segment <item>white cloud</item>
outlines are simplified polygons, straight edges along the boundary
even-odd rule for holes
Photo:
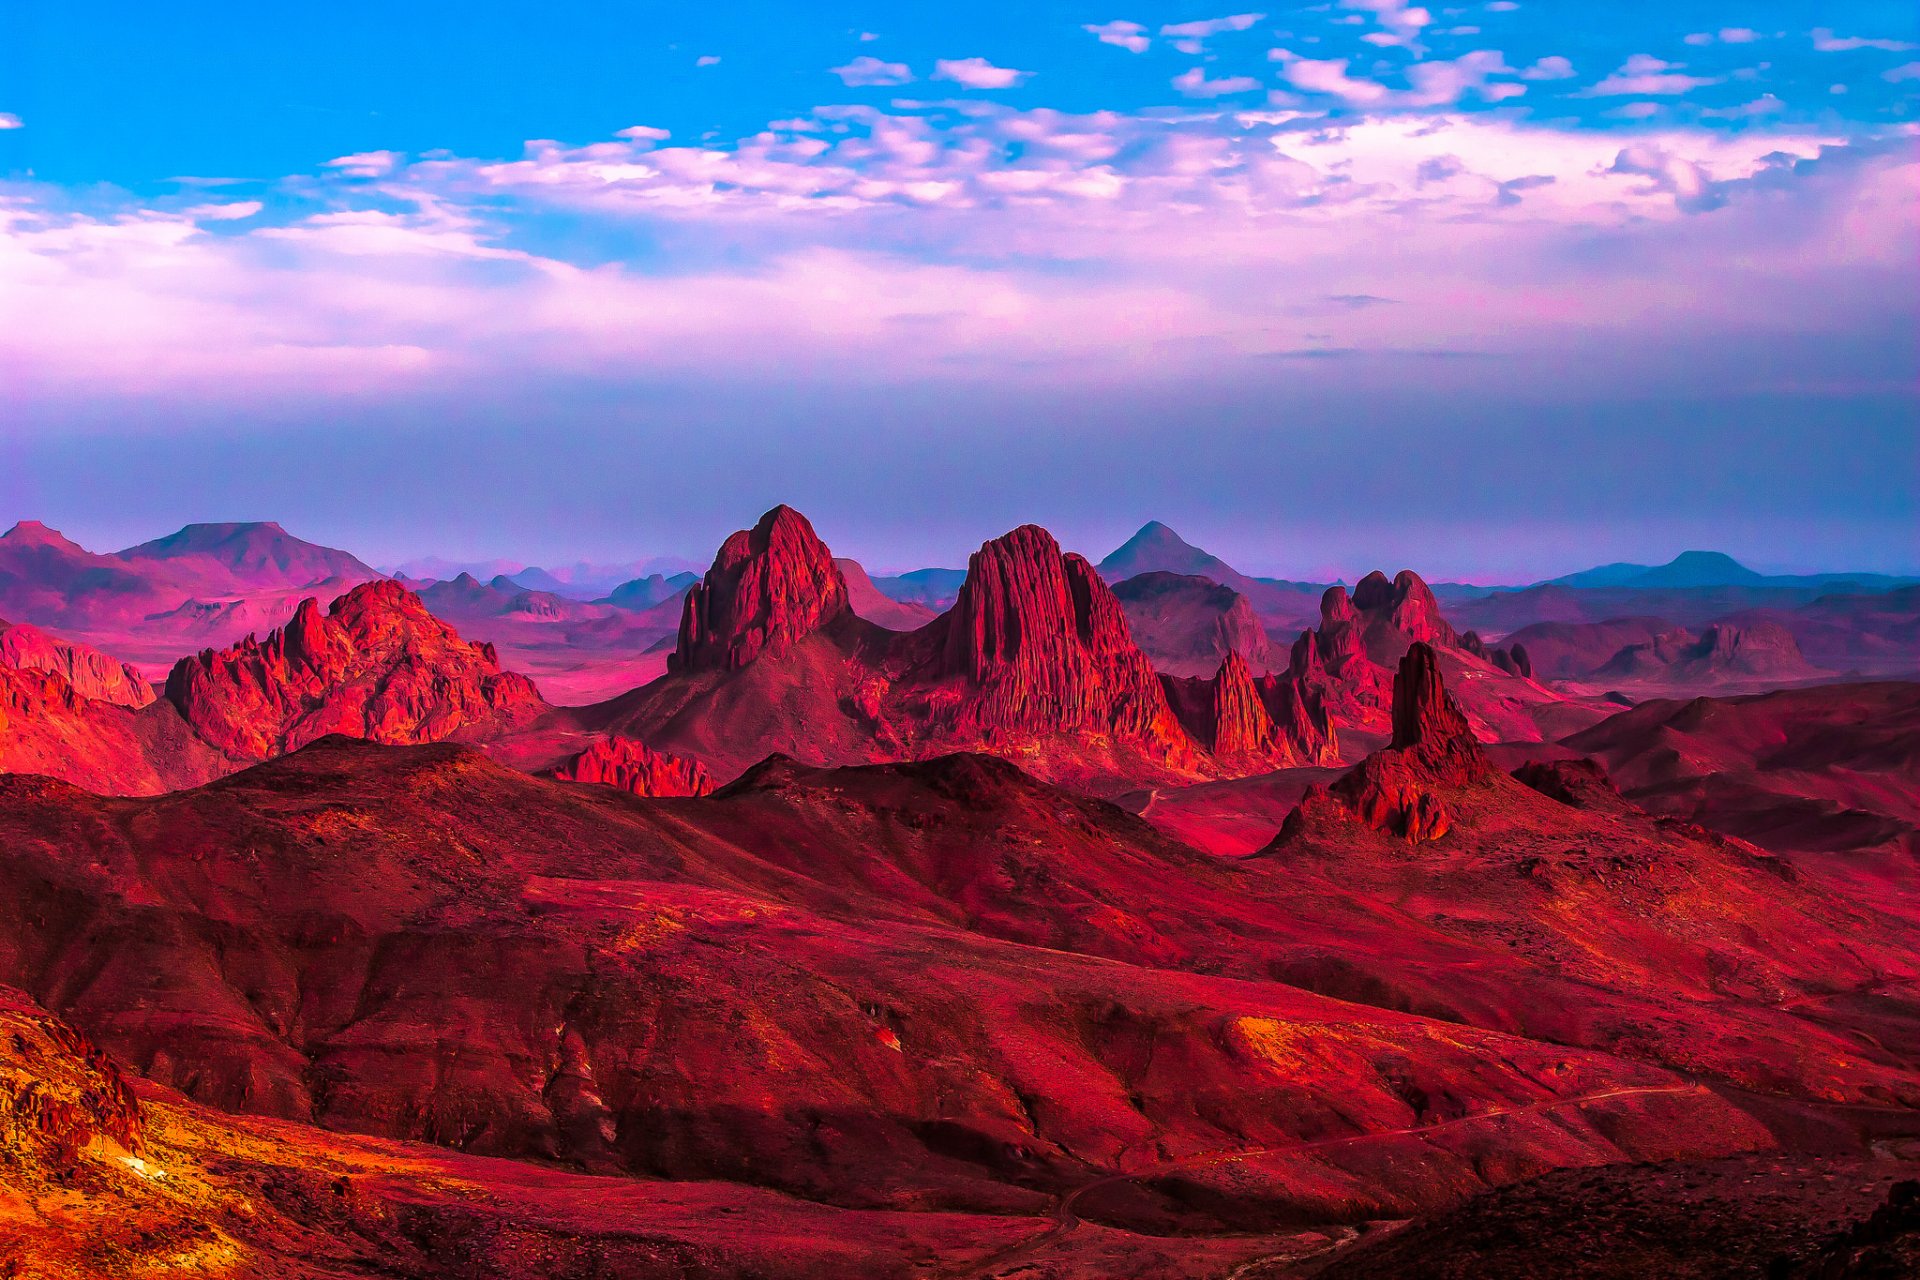
[[[1679,73],[1680,66],[1646,54],[1637,54],[1630,57],[1620,69],[1585,91],[1585,96],[1675,96],[1685,94],[1698,87],[1719,83],[1719,79],[1698,77]]]
[[[1417,38],[1421,31],[1432,22],[1432,15],[1426,8],[1407,4],[1402,0],[1342,0],[1343,7],[1370,12],[1384,30],[1363,36],[1362,40],[1380,47],[1404,47],[1419,52]]]
[[[1831,29],[1820,28],[1812,32],[1813,47],[1820,52],[1845,52],[1866,49],[1899,52],[1913,50],[1917,46],[1910,42],[1888,39],[1853,37],[1837,37]]]
[[[973,57],[959,60],[940,60],[936,63],[935,78],[951,81],[973,89],[1003,89],[1017,86],[1034,73],[996,66],[984,58]]]
[[[698,58],[695,65],[699,68],[704,68],[718,65],[722,60],[719,56],[709,55],[705,55]]]
[[[8,112],[0,112],[0,130],[11,130],[23,128],[25,124],[19,115]]]
[[[1920,62],[1912,62],[1895,67],[1883,72],[1882,78],[1890,82],[1899,82],[1920,79]]]
[[[1521,78],[1529,80],[1553,80],[1571,78],[1576,74],[1574,67],[1567,58],[1557,55],[1550,55],[1539,59],[1533,65],[1519,72]]]
[[[1482,50],[1470,52],[1456,59],[1416,63],[1406,71],[1412,88],[1398,99],[1408,105],[1423,106],[1441,106],[1452,105],[1471,92],[1487,101],[1497,102],[1525,94],[1525,87],[1515,83],[1491,81],[1491,76],[1515,74],[1498,51]]]
[[[867,55],[862,55],[843,66],[832,68],[831,72],[850,87],[893,86],[909,83],[914,79],[907,64],[889,62]]]
[[[402,152],[381,150],[344,156],[327,161],[326,166],[348,176],[355,177],[380,177],[392,172],[403,158]]]
[[[1213,97],[1251,91],[1260,88],[1260,82],[1250,77],[1238,76],[1209,79],[1202,68],[1194,67],[1173,79],[1172,86],[1188,97]]]
[[[1084,24],[1083,29],[1097,37],[1101,43],[1116,46],[1137,54],[1149,48],[1151,41],[1143,24],[1119,19],[1102,24]]]
[[[1265,13],[1241,13],[1220,18],[1163,25],[1160,34],[1171,39],[1176,49],[1187,54],[1203,53],[1205,41],[1220,34],[1247,30],[1265,17]]]
[[[672,136],[669,130],[651,126],[637,125],[617,131],[615,136],[627,139],[637,144],[666,141]]]
[[[1302,58],[1285,50],[1276,49],[1270,52],[1270,58],[1285,63],[1282,76],[1296,88],[1308,92],[1326,94],[1357,104],[1369,104],[1382,102],[1389,97],[1389,90],[1378,82],[1347,76],[1348,59],[1315,60]]]

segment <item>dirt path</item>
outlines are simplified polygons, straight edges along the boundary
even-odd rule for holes
[[[1105,1188],[1132,1181],[1156,1179],[1175,1173],[1261,1157],[1316,1152],[1400,1137],[1421,1137],[1486,1120],[1588,1105],[1623,1097],[1674,1094],[1706,1094],[1710,1091],[1697,1082],[1665,1085],[1629,1086],[1571,1097],[1549,1099],[1526,1105],[1497,1108],[1432,1124],[1285,1144],[1278,1146],[1198,1155],[1136,1171],[1108,1175],[1088,1182],[1062,1196],[1054,1208],[1051,1224],[1042,1231],[960,1271],[943,1273],[952,1280],[983,1280],[1071,1236],[1081,1223],[1075,1207],[1090,1195]],[[1347,1247],[1360,1237],[1353,1231],[1344,1238],[1331,1242],[1325,1253]]]

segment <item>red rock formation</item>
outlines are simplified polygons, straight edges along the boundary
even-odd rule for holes
[[[1494,772],[1465,718],[1445,690],[1437,655],[1431,645],[1415,642],[1401,661],[1393,689],[1392,746],[1369,757],[1327,789],[1314,788],[1289,816],[1279,838],[1283,845],[1317,817],[1337,816],[1342,808],[1364,824],[1417,843],[1438,839],[1452,829],[1454,819],[1440,793],[1471,784]]]
[[[1083,556],[1064,554],[1049,532],[1029,524],[984,545],[970,560],[967,579],[952,610],[936,624],[939,645],[937,675],[962,679],[972,688],[957,712],[963,726],[988,741],[1005,734],[1087,731],[1104,733],[1175,755],[1191,755],[1191,745],[1175,718],[1148,657],[1135,645],[1120,602]]]
[[[1455,646],[1459,639],[1453,627],[1442,617],[1436,597],[1424,581],[1411,570],[1402,570],[1390,583],[1380,571],[1371,572],[1356,585],[1352,599],[1353,607],[1373,620],[1383,620],[1411,641]]]
[[[637,739],[616,736],[598,741],[553,773],[558,780],[612,786],[642,797],[683,797],[708,795],[716,788],[704,765],[654,751]]]
[[[669,661],[669,671],[738,670],[764,655],[781,658],[794,643],[850,611],[848,587],[830,552],[803,515],[784,504],[766,513],[753,530],[736,532],[723,545],[702,582],[691,588],[685,600],[677,646]]]
[[[324,618],[313,599],[303,601],[288,624],[259,643],[250,636],[236,647],[180,660],[168,677],[166,695],[198,736],[236,760],[263,760],[333,733],[397,744],[433,741],[464,731],[500,731],[529,723],[548,708],[526,677],[501,671],[492,645],[470,643],[428,612],[419,597],[391,580],[365,584],[335,600]]]
[[[59,674],[82,697],[136,709],[149,705],[156,699],[151,684],[136,669],[86,645],[60,639],[31,626],[0,623],[0,666],[50,671]]]
[[[1337,734],[1315,691],[1292,677],[1253,677],[1245,660],[1237,653],[1228,653],[1214,679],[1205,681],[1162,677],[1169,699],[1182,725],[1223,763],[1235,768],[1257,767],[1262,770],[1336,763],[1338,756]]]
[[[145,1146],[141,1107],[112,1060],[81,1032],[53,1018],[22,992],[0,985],[0,1159],[13,1173],[66,1182],[84,1156],[135,1155]]]

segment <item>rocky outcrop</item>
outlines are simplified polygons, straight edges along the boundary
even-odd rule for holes
[[[86,645],[53,637],[32,626],[0,623],[0,666],[23,670],[44,670],[58,674],[82,697],[137,709],[156,701],[152,686],[136,669]]]
[[[1368,757],[1327,789],[1312,788],[1288,817],[1275,844],[1283,847],[1312,823],[1349,817],[1373,828],[1418,843],[1439,839],[1451,830],[1455,821],[1443,795],[1495,773],[1466,720],[1445,689],[1437,654],[1429,644],[1416,642],[1402,659],[1392,688],[1392,745]]]
[[[1745,624],[1719,623],[1698,634],[1679,628],[1645,642],[1626,646],[1593,674],[1595,679],[1634,682],[1697,684],[1747,680],[1807,678],[1817,673],[1803,655],[1792,632],[1776,623],[1758,622]]]
[[[1121,603],[1084,557],[1064,553],[1049,532],[1030,524],[983,545],[970,561],[967,579],[952,610],[929,629],[938,644],[936,675],[960,680],[969,688],[954,711],[964,727],[988,741],[1007,735],[1072,731],[1101,733],[1169,753],[1188,754],[1192,748],[1175,718],[1149,659],[1134,641]]]
[[[1469,630],[1460,636],[1458,645],[1461,649],[1489,663],[1505,673],[1529,679],[1533,677],[1533,665],[1529,654],[1523,643],[1516,642],[1505,648],[1488,645],[1476,631]]]
[[[798,641],[851,611],[847,585],[830,552],[803,515],[783,504],[766,513],[752,531],[738,531],[725,542],[703,580],[690,589],[685,600],[677,645],[668,662],[671,672],[726,671],[741,669],[763,656],[780,658]]]
[[[688,797],[708,795],[715,789],[712,779],[702,764],[657,752],[635,738],[615,736],[595,743],[553,772],[557,780],[610,786],[644,797]]]
[[[1374,622],[1383,622],[1411,641],[1452,646],[1458,643],[1457,632],[1441,615],[1437,599],[1424,581],[1412,570],[1402,570],[1390,583],[1380,571],[1371,572],[1356,585],[1352,598],[1354,608]]]
[[[65,1182],[83,1159],[134,1158],[144,1147],[144,1122],[140,1105],[113,1060],[83,1034],[47,1013],[24,993],[0,985],[0,1159],[14,1179],[23,1176],[31,1183]]]
[[[1171,706],[1187,732],[1229,767],[1273,769],[1306,765],[1330,765],[1338,759],[1338,736],[1315,691],[1293,677],[1254,677],[1241,655],[1229,652],[1213,680],[1204,681],[1163,676]]]
[[[426,743],[459,734],[484,735],[524,725],[548,710],[533,683],[524,676],[502,671],[492,645],[467,642],[450,626],[431,615],[420,598],[393,581],[366,583],[336,600],[324,617],[314,599],[303,600],[290,621],[261,642],[250,636],[237,646],[180,660],[169,675],[165,694],[197,735],[236,761],[260,761],[334,733],[392,744]]]

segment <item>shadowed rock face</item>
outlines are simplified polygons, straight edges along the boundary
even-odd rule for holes
[[[984,545],[970,560],[968,576],[953,609],[935,625],[941,629],[938,676],[962,678],[973,690],[964,709],[965,720],[986,733],[1091,729],[1173,750],[1182,749],[1184,739],[1148,658],[1134,643],[1121,602],[1083,557],[1063,552],[1048,531],[1029,524]]]
[[[634,738],[616,737],[598,741],[554,772],[557,780],[607,785],[644,797],[682,797],[707,795],[714,790],[714,783],[703,765],[654,751]]]
[[[394,744],[427,742],[466,732],[497,732],[531,722],[548,709],[530,680],[501,670],[492,645],[470,643],[428,612],[418,596],[389,580],[361,585],[335,601],[324,617],[314,599],[303,600],[291,621],[259,643],[250,637],[237,646],[180,660],[168,677],[165,694],[197,736],[237,761],[260,761],[333,733]]]
[[[850,611],[847,585],[830,552],[801,513],[782,505],[766,513],[752,531],[738,531],[724,543],[703,581],[688,590],[677,645],[668,667],[675,672],[742,669],[763,655],[783,657],[796,642]]]

